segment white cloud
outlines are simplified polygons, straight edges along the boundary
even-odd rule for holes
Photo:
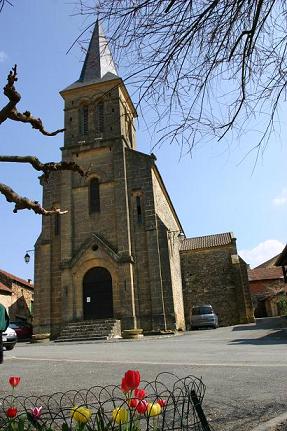
[[[252,249],[248,250],[243,250],[239,251],[239,255],[252,267],[255,267],[268,260],[280,253],[283,249],[285,245],[279,241],[270,239],[260,243]]]
[[[287,202],[287,188],[284,188],[279,195],[272,200],[273,205],[277,206],[281,206],[286,204]]]
[[[0,51],[0,62],[4,62],[7,58],[7,54],[3,51]]]

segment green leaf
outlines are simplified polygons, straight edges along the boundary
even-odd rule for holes
[[[25,427],[25,423],[23,419],[20,418],[18,424],[18,431],[24,431]]]
[[[61,428],[62,430],[63,431],[69,431],[69,427],[68,427],[67,423],[63,423]]]

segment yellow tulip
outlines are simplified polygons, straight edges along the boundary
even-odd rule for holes
[[[148,415],[151,416],[158,416],[161,412],[161,407],[159,403],[148,403],[147,410]]]
[[[112,415],[113,420],[117,423],[120,424],[128,422],[129,417],[129,413],[128,412],[125,408],[121,407],[118,407],[113,410]]]
[[[84,424],[88,422],[92,415],[92,411],[89,409],[85,407],[81,406],[80,407],[76,406],[71,409],[71,415],[72,419],[79,423],[84,423]]]

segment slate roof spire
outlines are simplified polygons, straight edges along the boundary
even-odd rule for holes
[[[79,80],[66,88],[63,91],[80,87],[94,83],[111,80],[119,78],[108,44],[99,21],[97,20],[94,28],[85,59],[80,76]]]
[[[100,24],[97,19],[86,55],[83,67],[80,76],[79,81],[84,83],[85,82],[89,82],[101,79],[108,73],[113,73],[111,74],[117,75],[116,69],[113,60],[108,44]]]

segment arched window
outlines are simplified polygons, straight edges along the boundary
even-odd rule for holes
[[[95,105],[95,130],[96,134],[100,134],[104,132],[104,103],[102,102],[97,102]]]
[[[140,225],[143,221],[142,214],[142,207],[141,198],[140,196],[136,196],[136,207],[137,217],[137,221]]]
[[[87,135],[88,133],[88,106],[82,106],[79,113],[80,117],[79,119],[80,133],[82,135]]]
[[[99,186],[99,182],[98,178],[92,178],[89,183],[89,213],[91,214],[96,212],[100,212],[100,199]]]

